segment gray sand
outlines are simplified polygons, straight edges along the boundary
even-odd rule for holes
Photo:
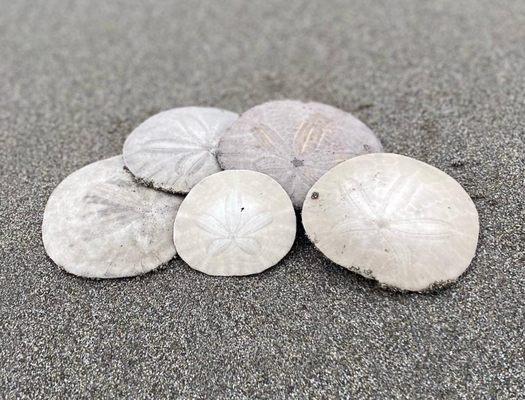
[[[56,0],[43,2],[0,1],[0,398],[74,397],[197,398],[334,398],[338,396],[366,398],[518,398],[525,382],[524,337],[525,288],[523,219],[525,152],[525,2],[480,0],[403,1],[275,2],[179,2],[176,6],[157,2],[69,2]],[[277,97],[325,102],[353,113],[379,136],[386,150],[409,155],[441,168],[460,182],[474,199],[481,219],[480,243],[474,263],[455,286],[432,294],[399,294],[378,289],[371,282],[325,260],[299,229],[297,242],[283,262],[260,275],[242,278],[215,278],[199,273],[177,260],[158,272],[132,279],[101,282],[77,278],[62,271],[46,257],[40,238],[41,218],[48,195],[63,178],[81,166],[119,153],[127,134],[145,118],[161,110],[186,105],[214,106],[238,112]]]

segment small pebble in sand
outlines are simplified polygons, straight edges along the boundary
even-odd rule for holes
[[[456,280],[468,267],[475,254],[478,239],[479,223],[477,211],[471,199],[459,183],[442,171],[418,160],[395,154],[370,154],[357,157],[339,164],[318,180],[308,193],[303,206],[302,219],[307,235],[321,252],[335,263],[373,279],[386,286],[409,291],[421,291]]]
[[[193,188],[181,204],[175,221],[174,232],[175,245],[181,258],[193,268],[210,275],[246,275],[259,273],[274,265],[288,253],[295,239],[296,229],[296,217],[290,198],[278,183],[268,176],[252,171],[238,170],[220,172],[204,179]]]
[[[129,136],[125,142],[123,149],[124,163],[134,176],[147,185],[173,193],[186,193],[198,182],[203,178],[221,170],[216,159],[217,145],[221,135],[238,117],[236,113],[216,108],[194,107],[183,107],[162,112],[151,117],[138,126]]]
[[[174,257],[176,253],[172,238],[173,232],[173,222],[182,197],[165,193],[138,185],[124,168],[121,155],[90,164],[76,171],[63,180],[52,193],[45,208],[42,229],[43,242],[47,253],[54,262],[72,274],[93,278],[113,278],[134,276],[148,272],[167,262]]]
[[[219,144],[218,160],[224,169],[248,169],[268,174],[281,184],[290,196],[295,207],[300,208],[307,192],[317,179],[334,166],[343,161],[358,155],[367,153],[382,152],[382,147],[379,141],[368,127],[349,113],[325,104],[317,103],[304,103],[299,101],[286,100],[268,102],[249,109],[239,118],[223,136]]]

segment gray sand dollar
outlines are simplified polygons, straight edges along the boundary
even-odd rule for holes
[[[295,239],[296,229],[296,216],[289,197],[279,184],[269,176],[252,171],[238,170],[220,172],[204,179],[192,189],[180,206],[174,225],[174,240],[179,256],[193,268],[210,275],[246,275],[258,273],[274,265],[288,253]]]
[[[125,171],[121,155],[90,164],[76,171],[64,179],[51,194],[45,209],[42,228],[42,238],[47,253],[52,260],[67,271],[79,276],[95,278],[113,278],[133,276],[145,273],[158,267],[173,258],[176,253],[172,237],[174,219],[182,197],[157,191],[137,184],[129,173]]]
[[[456,280],[466,270],[474,256],[478,240],[479,224],[476,207],[461,185],[443,171],[415,159],[395,154],[371,154],[357,157],[340,164],[321,177],[310,190],[305,200],[302,212],[302,220],[307,234],[319,250],[334,262],[390,287],[412,291],[420,291]]]
[[[252,108],[244,113],[240,117],[223,136],[219,144],[218,160],[223,169],[249,169],[268,174],[280,183],[290,196],[295,207],[300,208],[307,192],[317,179],[334,166],[343,161],[360,154],[383,151],[379,141],[368,127],[349,113],[325,104],[285,100],[268,102]]]
[[[195,107],[183,107],[162,112],[149,118],[137,127],[126,139],[123,149],[124,163],[134,176],[146,184],[172,193],[186,193],[198,182],[203,178],[221,170],[216,158],[217,145],[221,134],[239,117],[235,113],[217,108]]]

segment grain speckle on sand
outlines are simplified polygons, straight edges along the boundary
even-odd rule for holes
[[[149,398],[216,399],[393,398],[459,399],[520,398],[525,380],[523,322],[525,296],[523,203],[525,98],[525,2],[477,0],[404,1],[400,2],[271,0],[264,2],[158,2],[138,1],[101,3],[52,1],[0,1],[0,398]],[[155,111],[188,105],[218,107],[239,112],[266,101],[287,98],[317,101],[351,111],[377,134],[387,151],[408,155],[440,168],[457,180],[470,194],[485,195],[474,200],[480,216],[479,250],[470,268],[454,286],[425,295],[395,293],[377,288],[373,282],[327,261],[306,238],[299,224],[295,245],[284,260],[260,275],[240,278],[210,277],[193,270],[178,259],[159,272],[120,281],[88,281],[62,272],[46,257],[39,234],[47,197],[64,176],[89,163],[120,153],[129,130]],[[436,121],[436,134],[430,135],[421,127],[424,120]],[[450,165],[459,158],[466,166],[457,169]],[[364,103],[374,103],[372,108],[357,110]]]

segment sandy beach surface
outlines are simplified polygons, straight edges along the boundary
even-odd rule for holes
[[[0,398],[161,398],[230,399],[381,398],[514,399],[522,397],[525,383],[525,239],[524,235],[525,127],[525,2],[477,0],[399,1],[178,1],[44,1],[0,1]],[[324,102],[354,113],[377,133],[387,151],[411,156],[443,169],[462,184],[474,200],[480,215],[481,230],[477,255],[467,273],[453,287],[429,294],[400,294],[379,289],[371,282],[328,261],[307,241],[301,228],[290,254],[276,266],[258,276],[239,278],[208,277],[175,258],[165,269],[138,278],[106,281],[83,280],[63,272],[46,257],[41,240],[41,220],[48,195],[64,177],[86,164],[120,153],[125,138],[138,123],[161,110],[188,105],[216,106],[238,112],[265,101],[285,98]]]

